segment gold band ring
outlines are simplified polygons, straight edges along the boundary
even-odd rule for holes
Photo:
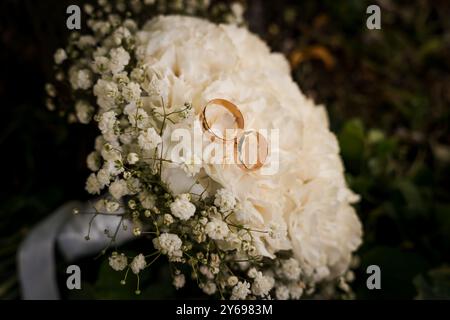
[[[236,142],[235,147],[235,156],[238,161],[238,166],[242,169],[246,171],[254,171],[260,169],[264,164],[267,158],[268,154],[268,145],[267,141],[262,134],[253,130],[244,132],[239,138]],[[257,154],[256,163],[251,166],[242,158],[244,145],[247,138],[250,134],[255,134],[257,141]]]
[[[244,118],[241,112],[237,106],[231,102],[227,100],[223,99],[211,99],[205,106],[201,114],[201,118],[203,129],[207,131],[215,137],[221,140],[226,141],[232,141],[236,139],[236,136],[231,139],[227,139],[224,137],[220,137],[211,130],[211,127],[207,120],[206,113],[207,107],[213,104],[222,106],[232,114],[235,120],[236,125],[236,129],[240,130],[244,130]]]

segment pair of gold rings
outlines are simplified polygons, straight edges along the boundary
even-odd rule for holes
[[[224,142],[233,142],[234,146],[234,155],[238,162],[238,166],[245,171],[253,171],[257,170],[263,166],[268,156],[268,145],[267,141],[262,134],[254,130],[245,130],[244,118],[241,112],[237,106],[228,100],[217,98],[209,101],[204,107],[200,116],[202,124],[203,130],[209,133],[213,141],[217,138],[218,139]],[[235,133],[231,138],[226,136],[220,136],[214,132],[207,118],[206,112],[208,108],[213,105],[220,106],[226,109],[234,117]],[[244,155],[244,148],[249,147],[248,142],[253,136],[256,137],[257,145],[257,151],[256,162],[253,164],[249,163],[248,154],[246,158]]]

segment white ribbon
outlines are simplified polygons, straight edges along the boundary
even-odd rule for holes
[[[120,222],[120,216],[97,215],[92,222],[88,241],[84,238],[88,233],[89,223],[94,214],[91,205],[73,201],[60,207],[52,214],[32,229],[20,246],[17,257],[19,278],[23,300],[55,300],[60,299],[56,274],[55,254],[57,249],[61,253],[66,262],[70,263],[80,258],[100,253],[112,240],[105,235],[105,230],[114,231]],[[121,226],[116,234],[115,244],[120,245],[132,238],[130,222],[124,219],[123,223],[128,227],[126,232]],[[77,215],[72,214],[75,207],[82,213]]]

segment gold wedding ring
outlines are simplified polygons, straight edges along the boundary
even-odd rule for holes
[[[262,134],[254,130],[244,131],[244,118],[241,112],[237,106],[228,100],[218,98],[210,100],[204,107],[200,116],[203,128],[207,132],[212,135],[213,139],[217,138],[225,142],[230,142],[231,140],[234,144],[234,156],[237,161],[240,168],[245,171],[253,171],[257,170],[263,166],[268,156],[268,145],[267,141]],[[206,109],[212,105],[218,105],[224,108],[233,115],[237,132],[237,133],[233,138],[229,139],[217,135],[211,128],[211,126],[206,117]],[[249,160],[249,154],[245,153],[244,147],[252,147],[246,143],[249,138],[252,134],[256,135],[257,149],[256,162],[252,164]],[[247,159],[243,159],[245,155]]]
[[[242,114],[238,107],[230,101],[223,99],[211,99],[205,106],[201,115],[201,119],[203,128],[215,137],[221,140],[226,141],[232,141],[236,139],[236,136],[231,139],[226,139],[226,137],[221,137],[219,136],[211,130],[211,127],[207,120],[206,113],[207,108],[212,105],[219,105],[223,107],[233,115],[235,121],[236,127],[235,129],[240,130],[244,130],[244,119]]]
[[[253,130],[245,131],[239,138],[236,142],[235,147],[235,157],[237,157],[239,162],[238,166],[242,169],[246,171],[254,171],[260,169],[264,164],[267,158],[268,154],[268,145],[267,141],[262,134]],[[247,147],[246,142],[247,138],[252,134],[256,135],[257,146],[256,153],[256,159],[248,159],[250,154],[244,153],[244,148]],[[251,160],[257,160],[254,163],[250,163]],[[242,159],[245,155],[247,159]],[[251,146],[249,145],[249,146],[251,150]]]

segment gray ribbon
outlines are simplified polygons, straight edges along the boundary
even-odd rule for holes
[[[89,224],[94,214],[91,205],[73,201],[65,204],[31,230],[19,248],[17,258],[20,285],[23,299],[28,300],[55,300],[60,299],[56,274],[55,255],[57,248],[68,264],[80,258],[98,254],[109,244],[111,239],[105,235],[105,229],[114,232],[121,218],[117,216],[97,215],[91,224],[90,237],[89,242],[84,238],[88,233]],[[120,245],[132,238],[130,221],[122,221],[127,227],[128,232],[119,227],[116,237],[115,244]],[[78,208],[81,214],[73,215],[73,209]]]

